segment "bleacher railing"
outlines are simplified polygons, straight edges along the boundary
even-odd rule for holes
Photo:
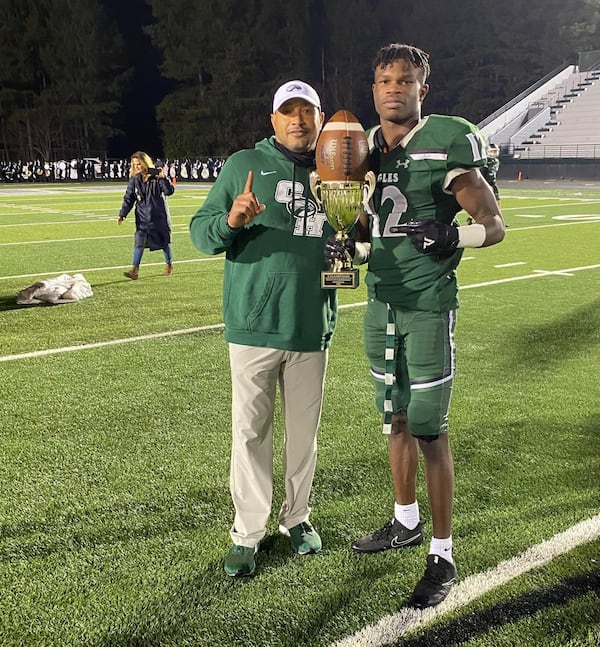
[[[536,90],[552,79],[565,69],[571,66],[571,64],[562,64],[547,74],[542,78],[520,93],[507,103],[477,124],[479,128],[483,128],[488,124],[492,122],[498,117],[508,111],[512,107],[518,104],[522,100],[533,93]]]
[[[517,159],[527,160],[528,159],[545,159],[596,160],[600,159],[600,143],[591,143],[587,144],[555,144],[551,145],[535,144],[526,147],[518,146],[501,146],[500,151],[501,155]]]

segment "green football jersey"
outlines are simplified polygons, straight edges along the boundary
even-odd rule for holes
[[[405,234],[390,232],[391,227],[413,220],[435,219],[450,225],[461,208],[448,187],[454,178],[469,169],[483,166],[486,160],[485,143],[476,126],[459,117],[429,115],[421,120],[396,148],[386,153],[376,147],[378,127],[368,132],[371,146],[371,166],[377,177],[376,189],[368,207],[372,242],[366,283],[370,297],[409,310],[443,312],[457,307],[457,284],[455,270],[463,253],[460,249],[445,257],[425,255],[417,251]]]

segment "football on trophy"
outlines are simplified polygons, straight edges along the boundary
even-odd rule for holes
[[[363,181],[368,170],[368,159],[369,149],[367,137],[362,126],[356,117],[350,112],[346,110],[339,110],[326,122],[319,136],[316,147],[316,165],[318,174],[322,182],[335,181],[347,182],[354,181]]]

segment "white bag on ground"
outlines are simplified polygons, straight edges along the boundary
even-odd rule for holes
[[[58,277],[37,282],[21,291],[17,296],[17,304],[26,305],[71,303],[87,297],[93,296],[93,292],[91,286],[86,280],[82,274],[69,275],[63,274]]]

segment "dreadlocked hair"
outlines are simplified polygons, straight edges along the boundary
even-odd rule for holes
[[[379,67],[384,68],[398,60],[404,60],[422,70],[424,74],[424,80],[426,80],[430,73],[429,54],[415,46],[401,43],[392,43],[381,48],[377,53],[373,63],[373,71]]]

